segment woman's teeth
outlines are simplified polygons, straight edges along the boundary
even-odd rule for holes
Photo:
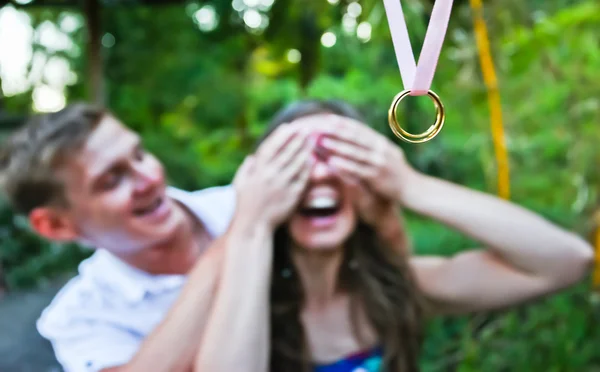
[[[324,217],[331,216],[337,213],[339,209],[339,201],[332,197],[324,196],[319,197],[311,198],[304,203],[301,210],[301,214],[307,217]]]
[[[330,197],[322,196],[320,197],[312,198],[305,204],[305,208],[317,209],[334,208],[337,206],[337,202],[334,198]]]

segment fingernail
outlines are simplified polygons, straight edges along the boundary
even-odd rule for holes
[[[319,144],[324,147],[329,148],[334,147],[334,144],[332,140],[328,138],[322,137]]]
[[[322,146],[323,142],[324,141],[326,140],[324,135],[322,133],[320,134],[316,137],[316,142],[317,140],[316,144],[320,146]]]

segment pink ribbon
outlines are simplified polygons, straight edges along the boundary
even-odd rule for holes
[[[447,29],[452,8],[453,0],[437,0],[434,4],[430,21],[427,30],[422,50],[417,64],[412,50],[407,27],[401,5],[399,0],[383,0],[397,60],[405,89],[410,89],[410,95],[415,96],[425,95],[429,91],[437,65],[438,60]]]

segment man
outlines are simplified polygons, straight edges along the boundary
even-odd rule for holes
[[[52,343],[58,360],[67,371],[190,371],[209,318],[212,297],[220,279],[219,290],[227,291],[227,285],[237,285],[220,270],[226,262],[232,267],[245,263],[245,250],[252,252],[264,246],[266,236],[258,236],[253,228],[257,220],[272,221],[275,215],[284,215],[301,193],[306,182],[311,149],[306,133],[302,135],[284,127],[273,140],[265,144],[254,162],[250,161],[241,167],[234,186],[215,187],[193,193],[166,187],[162,165],[156,158],[144,150],[138,135],[127,128],[108,112],[86,104],[75,104],[56,113],[37,116],[8,140],[0,156],[0,178],[5,195],[15,209],[28,217],[32,228],[40,235],[52,241],[76,241],[99,249],[89,258],[80,264],[79,273],[57,295],[38,321],[38,331]],[[264,365],[252,366],[253,355],[245,356],[240,349],[240,355],[229,354],[246,366],[248,371],[264,371]],[[211,364],[210,357],[199,360],[206,365]],[[227,333],[227,325],[218,328]],[[256,294],[250,292],[248,302]]]

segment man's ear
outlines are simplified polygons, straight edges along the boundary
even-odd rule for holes
[[[55,209],[46,207],[41,207],[33,210],[29,215],[29,222],[33,229],[40,235],[45,238],[53,241],[68,242],[76,240],[78,237],[77,231],[74,225],[68,216],[64,213]]]

